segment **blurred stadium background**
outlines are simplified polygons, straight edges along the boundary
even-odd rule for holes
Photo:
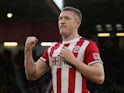
[[[65,6],[72,6],[80,9],[83,15],[83,18],[81,26],[79,30],[80,35],[93,40],[97,43],[99,48],[101,52],[101,56],[103,60],[104,64],[106,77],[105,82],[101,85],[94,84],[93,82],[88,81],[89,89],[92,93],[124,93],[124,0],[57,0],[61,4],[60,8],[54,0],[0,0],[0,93],[49,93],[50,76],[50,72],[47,73],[42,77],[36,81],[32,82],[31,81],[27,81],[25,76],[24,69],[24,44],[27,36],[36,36],[39,40],[39,41],[33,51],[34,53],[33,57],[36,61],[39,58],[48,45],[43,47],[43,43],[47,44],[54,41],[59,41],[61,40],[57,26],[58,16],[61,8]]]

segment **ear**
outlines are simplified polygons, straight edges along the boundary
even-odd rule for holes
[[[81,22],[79,21],[77,21],[77,28],[79,28],[81,24]]]

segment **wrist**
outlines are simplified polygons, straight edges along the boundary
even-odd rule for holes
[[[25,53],[32,52],[32,49],[28,48],[25,48],[24,51]]]
[[[78,61],[77,60],[74,56],[74,58],[71,58],[70,62],[72,65],[76,65],[74,64]]]
[[[25,49],[26,52],[31,51],[33,50],[30,49]]]
[[[32,49],[30,45],[25,45],[25,51],[32,51]]]

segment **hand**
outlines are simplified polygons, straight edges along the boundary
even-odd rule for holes
[[[25,44],[25,49],[26,51],[31,50],[32,50],[32,49],[36,44],[38,41],[39,40],[35,37],[27,37]]]
[[[72,63],[75,58],[75,57],[71,50],[66,47],[64,47],[60,52],[60,57],[61,57],[68,62],[72,64]]]

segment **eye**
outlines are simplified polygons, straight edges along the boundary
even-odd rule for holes
[[[66,20],[70,20],[70,18],[69,17],[65,17]]]
[[[63,17],[59,17],[58,20],[64,20],[62,19],[66,20],[70,20],[71,18],[67,16]]]
[[[62,17],[59,17],[58,20],[62,20]]]

